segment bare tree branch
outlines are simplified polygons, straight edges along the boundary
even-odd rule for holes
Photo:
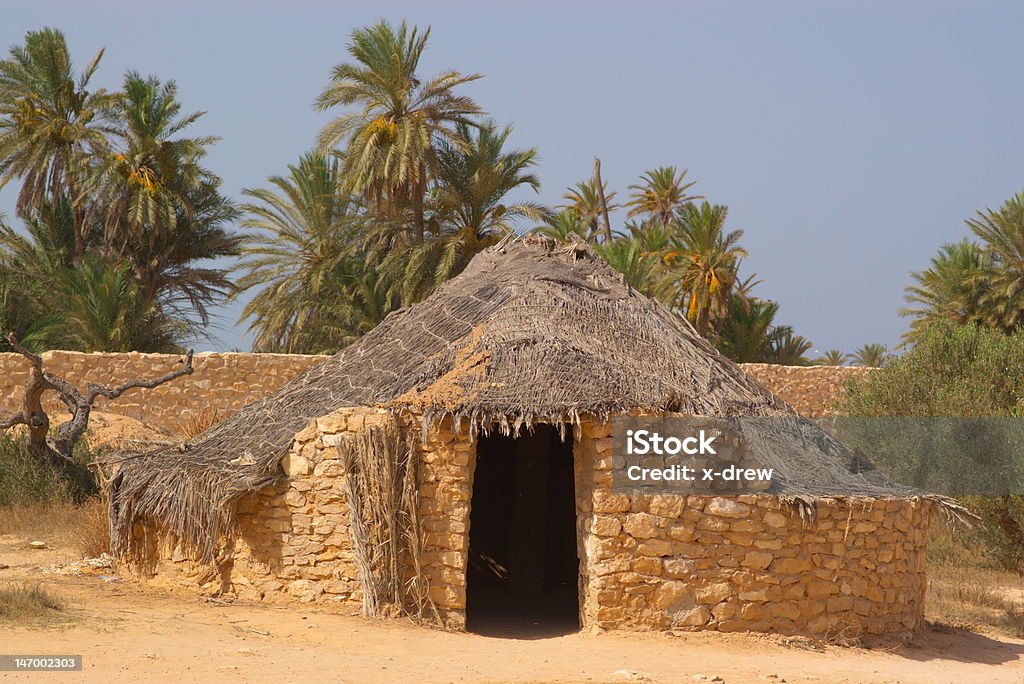
[[[72,419],[59,427],[54,442],[54,447],[60,453],[70,456],[74,446],[86,431],[93,404],[101,396],[110,399],[116,399],[129,390],[137,388],[151,389],[182,376],[193,374],[193,350],[189,350],[184,360],[182,367],[153,380],[133,380],[113,388],[109,388],[95,383],[90,383],[84,398],[77,388],[62,379],[50,377],[62,397],[69,406],[74,405],[71,409]]]
[[[182,367],[152,380],[133,380],[113,388],[90,382],[84,394],[73,384],[44,370],[42,357],[29,351],[22,346],[14,334],[9,333],[7,339],[13,349],[28,360],[32,367],[29,378],[26,384],[22,410],[0,423],[0,431],[18,424],[26,424],[29,429],[29,449],[38,454],[48,453],[51,458],[58,457],[70,462],[75,445],[86,431],[93,404],[100,396],[114,400],[133,388],[152,389],[180,377],[193,374],[193,350],[189,350],[182,362]],[[51,448],[47,441],[49,429],[49,419],[42,407],[41,397],[45,391],[55,391],[73,417],[58,429]]]
[[[151,389],[182,376],[193,374],[193,350],[189,350],[185,358],[183,368],[173,371],[153,380],[147,381],[138,380],[129,382],[113,388],[108,388],[95,384],[90,384],[87,399],[91,403],[100,396],[110,399],[115,399],[130,389],[139,388]]]
[[[0,421],[0,431],[6,430],[16,425],[23,424],[27,424],[22,412],[19,411],[6,419]]]
[[[41,357],[25,349],[20,343],[14,333],[9,333],[6,338],[13,349],[27,359],[31,365],[29,376],[26,382],[20,414],[22,423],[28,427],[28,447],[31,452],[40,456],[51,454],[46,441],[49,430],[49,419],[42,406],[42,396],[46,391],[55,389],[43,371],[43,361]]]
[[[42,370],[43,359],[38,355],[29,351],[21,345],[15,334],[12,332],[7,334],[6,338],[11,347],[18,353],[28,359],[35,368]]]

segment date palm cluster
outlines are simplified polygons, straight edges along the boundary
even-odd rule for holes
[[[310,149],[263,187],[247,189],[240,204],[222,195],[220,179],[203,164],[217,138],[190,134],[203,112],[183,113],[175,82],[128,71],[116,92],[92,86],[104,52],[76,71],[63,34],[53,28],[30,32],[0,63],[0,185],[20,184],[14,216],[0,219],[0,330],[14,332],[27,349],[176,351],[189,341],[211,335],[211,311],[234,298],[245,301],[240,322],[249,327],[257,351],[318,353],[338,351],[374,327],[392,310],[417,302],[462,270],[475,255],[510,234],[533,230],[561,240],[585,239],[638,290],[667,304],[730,358],[743,362],[807,363],[811,343],[777,320],[779,303],[755,295],[756,276],[744,272],[743,231],[728,227],[728,208],[697,195],[686,171],[672,165],[650,169],[629,187],[622,205],[601,178],[599,161],[592,176],[568,189],[561,204],[551,209],[529,199],[540,190],[537,150],[510,147],[513,127],[499,124],[466,92],[481,75],[450,70],[423,77],[420,65],[431,31],[384,21],[351,32],[346,59],[333,68],[313,107],[334,117],[311,140]],[[934,319],[976,323],[1008,331],[1019,328],[1024,307],[1024,195],[1018,195],[997,211],[986,211],[968,223],[978,240],[946,245],[909,290],[912,341]],[[880,345],[865,345],[852,356],[829,349],[815,363],[882,365],[888,352]]]
[[[213,137],[189,137],[185,132],[202,114],[182,114],[175,83],[128,71],[117,93],[90,86],[104,53],[100,52],[77,74],[63,34],[51,28],[32,32],[0,62],[0,186],[20,181],[16,210],[21,230],[0,221],[0,329],[15,333],[28,349],[66,348],[88,351],[175,351],[209,321],[209,309],[230,292],[228,271],[196,262],[237,254],[240,240],[228,230],[239,211],[220,192],[220,179],[202,165]]]

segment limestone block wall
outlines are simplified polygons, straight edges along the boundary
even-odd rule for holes
[[[182,427],[195,417],[215,412],[222,419],[251,403],[271,394],[292,378],[311,367],[326,360],[326,356],[240,353],[200,353],[195,356],[195,373],[153,390],[132,390],[113,402],[98,400],[97,410],[131,417],[171,434],[180,434]],[[131,379],[156,377],[176,368],[182,357],[176,355],[129,353],[86,353],[55,351],[43,354],[47,369],[81,387],[90,382],[117,384]],[[807,416],[820,417],[848,379],[871,369],[844,367],[790,367],[765,364],[745,364],[742,368]],[[27,362],[17,354],[0,353],[0,414],[18,410],[22,387],[28,376]],[[58,417],[64,408],[51,396],[47,407]]]
[[[754,494],[730,497],[667,495],[625,495],[611,490],[611,446],[609,426],[584,424],[581,446],[576,455],[580,513],[582,621],[585,627],[604,629],[709,629],[723,631],[753,631],[844,638],[911,634],[923,626],[926,542],[930,503],[910,500],[818,500],[816,518],[807,524],[793,508],[772,495]]]
[[[281,464],[288,478],[278,485],[252,493],[241,501],[238,509],[239,535],[224,553],[219,575],[207,576],[173,546],[173,540],[166,540],[156,570],[157,577],[175,583],[181,583],[213,592],[232,592],[245,599],[274,602],[292,600],[307,602],[321,601],[359,606],[362,598],[350,532],[349,511],[344,489],[343,469],[336,446],[344,435],[384,422],[386,413],[370,409],[346,409],[313,421],[299,433]]]
[[[454,629],[462,629],[465,625],[466,593],[466,571],[468,562],[470,513],[476,457],[476,448],[464,431],[453,430],[450,422],[446,421],[428,436],[427,441],[419,446],[421,457],[420,513],[422,527],[424,531],[422,560],[424,573],[430,588],[430,597],[437,608],[445,626]]]
[[[194,373],[152,390],[134,389],[112,402],[101,398],[96,404],[96,410],[132,417],[171,434],[180,434],[181,428],[194,418],[216,411],[220,419],[272,393],[301,372],[325,360],[324,356],[238,353],[199,353],[194,357]],[[134,379],[159,377],[180,366],[182,356],[163,354],[120,353],[88,353],[53,351],[43,354],[46,369],[83,388],[90,382],[114,385]],[[28,364],[20,355],[0,352],[0,415],[18,410],[24,384],[28,377]],[[46,407],[52,416],[60,416],[65,409],[51,392]]]
[[[207,577],[170,543],[165,543],[155,573],[163,580],[212,591],[232,592],[248,600],[324,602],[360,607],[362,596],[352,541],[343,467],[336,447],[344,437],[384,423],[390,419],[387,411],[364,408],[346,408],[312,422],[298,434],[282,465],[288,480],[245,497],[238,507],[240,531],[217,575]],[[445,424],[424,442],[413,445],[419,451],[420,519],[423,532],[422,567],[430,589],[430,596],[445,626],[458,629],[465,625],[466,582],[465,571],[468,548],[469,511],[475,450],[465,434],[455,436]]]
[[[835,399],[839,397],[846,382],[855,377],[862,377],[875,369],[863,367],[829,366],[786,366],[771,364],[741,364],[742,369],[798,410],[802,414],[809,417],[822,417],[829,414]]]

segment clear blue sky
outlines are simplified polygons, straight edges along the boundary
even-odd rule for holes
[[[730,227],[746,230],[747,268],[764,280],[757,293],[781,302],[780,322],[790,323],[820,350],[834,347],[849,351],[869,341],[895,345],[907,324],[898,314],[909,271],[923,269],[939,244],[965,235],[964,218],[1024,188],[1024,2],[992,2],[550,2],[298,3],[26,2],[6,0],[0,12],[0,47],[19,42],[25,31],[48,25],[64,30],[79,65],[103,46],[107,51],[96,83],[115,88],[126,68],[177,80],[185,108],[209,111],[194,131],[223,137],[207,161],[235,199],[244,187],[258,187],[309,148],[325,118],[310,108],[334,64],[345,59],[349,31],[382,17],[433,26],[423,74],[448,67],[487,75],[467,89],[497,120],[515,123],[514,144],[540,150],[541,201],[556,204],[566,186],[590,174],[594,154],[602,158],[605,177],[621,196],[643,170],[668,163],[687,168],[701,193],[730,207]],[[214,349],[250,348],[234,307],[224,307]],[[0,190],[0,211],[11,214],[14,191]]]

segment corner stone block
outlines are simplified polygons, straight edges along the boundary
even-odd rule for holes
[[[282,460],[281,465],[286,474],[291,478],[301,477],[309,474],[310,468],[308,460],[302,456],[290,451]]]

